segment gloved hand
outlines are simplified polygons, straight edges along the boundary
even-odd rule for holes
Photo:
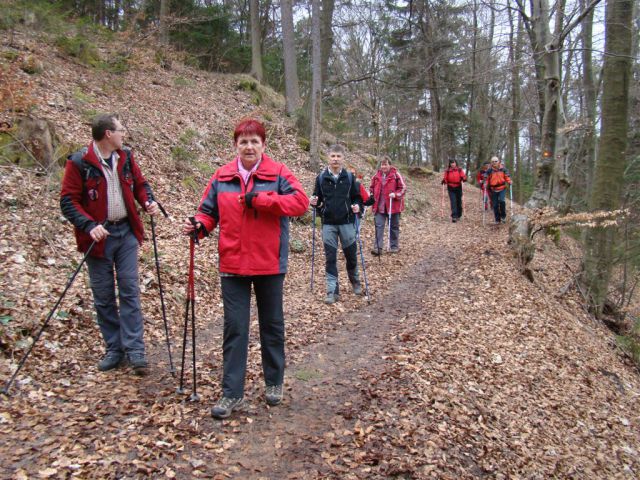
[[[252,203],[253,199],[259,194],[255,192],[251,192],[246,194],[238,196],[238,198],[239,202],[244,206],[248,208],[253,208]]]

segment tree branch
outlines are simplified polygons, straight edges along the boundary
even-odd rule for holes
[[[562,44],[562,43],[566,37],[583,19],[599,4],[601,0],[592,0],[590,4],[569,24],[562,31],[559,36],[559,40],[558,44]]]

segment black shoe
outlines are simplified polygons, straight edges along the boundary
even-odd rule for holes
[[[111,351],[106,353],[102,360],[98,363],[97,367],[99,371],[108,371],[116,368],[120,366],[124,359],[124,355],[120,352]]]
[[[237,409],[242,405],[243,401],[243,397],[236,398],[226,397],[222,396],[218,401],[214,407],[212,407],[211,412],[212,417],[218,419],[223,419],[229,417],[233,411]]]
[[[273,406],[280,404],[283,398],[283,384],[278,385],[266,386],[265,398],[268,405]]]
[[[128,357],[128,361],[133,370],[134,374],[140,376],[144,376],[148,374],[148,363],[143,353],[130,353],[126,356]]]
[[[370,251],[372,252],[371,253],[376,256],[377,256],[381,255],[382,251],[381,249],[374,249]]]
[[[452,217],[452,223],[456,223],[457,221],[458,220],[454,217],[453,219]]]

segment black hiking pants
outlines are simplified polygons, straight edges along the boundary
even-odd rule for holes
[[[285,363],[285,334],[283,308],[283,291],[284,273],[275,275],[249,276],[221,276],[221,287],[224,309],[223,360],[223,376],[222,387],[224,397],[243,398],[248,351],[250,315],[251,288],[253,284],[257,304],[263,373],[266,385],[279,385],[283,383]]]
[[[461,218],[463,212],[462,197],[462,186],[457,187],[453,187],[447,186],[448,190],[451,207],[451,219],[457,219]]]

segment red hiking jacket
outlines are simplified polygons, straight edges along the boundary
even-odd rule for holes
[[[498,170],[491,168],[487,171],[487,182],[488,190],[497,192],[501,191],[505,189],[507,184],[511,184],[512,182],[510,176],[508,172],[505,168],[501,167]]]
[[[448,186],[453,188],[460,187],[462,182],[467,180],[467,177],[463,170],[459,167],[449,168],[445,171],[443,176],[443,180]]]
[[[390,202],[389,194],[395,192],[396,196],[393,201],[391,214],[400,213],[404,210],[404,198],[406,190],[406,185],[401,175],[395,167],[391,167],[383,181],[383,172],[379,169],[372,179],[369,190],[374,199],[373,212],[375,213],[388,214]]]
[[[93,149],[93,142],[88,147],[68,157],[65,169],[60,196],[60,204],[63,214],[75,227],[74,233],[79,251],[86,252],[93,241],[88,232],[107,219],[107,183],[99,159]],[[136,200],[143,208],[147,201],[153,201],[152,191],[134,159],[133,152],[126,150],[116,150],[119,157],[117,170],[124,202],[131,228],[139,243],[143,242],[144,234],[143,225],[135,205]],[[101,258],[104,254],[105,241],[96,243],[90,255]]]
[[[217,170],[211,178],[202,197],[196,220],[202,223],[207,232],[213,231],[219,224],[219,268],[221,272],[247,276],[286,273],[289,247],[289,217],[303,215],[308,208],[309,200],[299,182],[284,164],[276,162],[264,154],[256,171],[252,173],[246,186],[238,170],[237,158]],[[237,197],[249,193],[256,193],[249,207],[240,203]]]

